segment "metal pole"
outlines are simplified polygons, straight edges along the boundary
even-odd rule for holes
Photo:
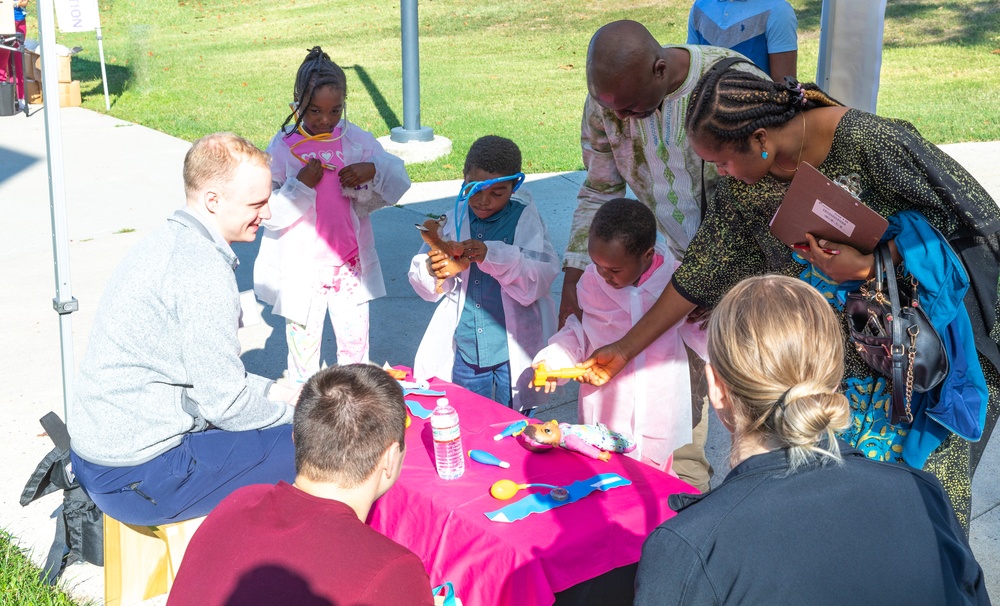
[[[832,54],[833,46],[832,42],[833,36],[832,26],[835,21],[833,17],[834,7],[833,5],[835,0],[823,0],[821,9],[820,30],[820,39],[817,72],[815,82],[823,91],[830,91],[830,59]]]
[[[58,65],[55,48],[55,23],[52,0],[39,0],[38,5],[38,26],[41,44],[42,78],[46,143],[55,274],[56,296],[53,300],[53,307],[59,315],[63,389],[64,393],[64,419],[69,422],[68,405],[74,397],[73,384],[75,369],[72,335],[71,313],[78,310],[78,301],[72,296],[68,247],[68,234],[64,177],[63,151],[58,83]]]
[[[401,16],[403,111],[403,126],[391,129],[390,140],[402,143],[414,141],[432,141],[434,137],[432,128],[420,126],[419,56],[418,31],[418,0],[400,0]]]
[[[97,16],[96,37],[98,45],[103,87],[106,105],[106,111],[110,111],[110,107],[106,69],[104,52],[103,47],[103,39],[100,21],[99,7],[96,0],[94,0],[94,11]]]

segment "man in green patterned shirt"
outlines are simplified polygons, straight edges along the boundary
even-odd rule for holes
[[[651,208],[656,216],[658,229],[672,253],[679,261],[701,222],[702,187],[710,198],[718,175],[713,165],[704,163],[689,147],[684,127],[691,92],[700,77],[722,58],[743,56],[731,50],[716,47],[687,45],[660,45],[643,25],[634,21],[617,21],[601,27],[591,39],[587,59],[588,94],[581,126],[581,146],[587,177],[580,191],[563,265],[565,275],[560,306],[560,328],[570,314],[580,315],[575,286],[590,260],[587,252],[589,227],[598,208],[606,201],[625,196],[627,185],[639,200]],[[707,423],[702,359],[689,350],[688,355],[692,376],[694,443],[674,452],[674,469],[680,477],[704,491],[708,488],[712,468],[704,457]],[[739,63],[734,67],[766,75],[750,63]]]

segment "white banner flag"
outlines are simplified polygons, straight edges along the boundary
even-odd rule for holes
[[[96,30],[99,26],[99,20],[97,0],[55,0],[55,8],[58,25],[60,32],[84,32]]]

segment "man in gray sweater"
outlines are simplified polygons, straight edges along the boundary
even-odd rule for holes
[[[297,392],[246,372],[241,360],[237,332],[241,306],[234,271],[239,261],[229,244],[254,241],[260,222],[270,217],[268,202],[271,191],[269,156],[245,140],[231,133],[217,133],[197,140],[184,158],[186,206],[169,217],[166,224],[137,245],[113,274],[100,303],[68,417],[73,467],[79,481],[101,510],[124,523],[147,525],[167,523],[205,515],[230,492],[248,484],[295,480],[291,424]]]

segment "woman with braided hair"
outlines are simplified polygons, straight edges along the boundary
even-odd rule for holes
[[[369,345],[369,301],[386,294],[369,214],[378,208],[396,203],[411,185],[402,160],[387,153],[372,135],[346,120],[346,79],[344,71],[318,46],[309,50],[296,75],[291,112],[269,145],[273,191],[270,200],[271,218],[263,223],[265,229],[254,270],[254,289],[259,299],[273,306],[273,313],[286,318],[289,382],[300,386],[319,370],[323,329],[328,311],[337,341],[337,364],[368,362]]]
[[[965,169],[918,133],[910,124],[843,107],[812,84],[774,83],[734,69],[707,73],[695,87],[686,125],[693,150],[706,161],[714,163],[723,177],[705,218],[672,282],[658,302],[622,340],[598,351],[585,363],[591,370],[584,379],[599,384],[609,379],[655,337],[687,316],[696,306],[711,309],[729,289],[746,277],[770,273],[799,277],[820,290],[839,313],[846,293],[874,274],[874,259],[845,244],[809,239],[809,250],[793,250],[770,234],[768,225],[801,163],[808,163],[830,178],[855,177],[858,197],[869,207],[891,221],[886,235],[896,268],[920,278],[921,305],[929,312],[951,313],[965,338],[957,338],[962,372],[952,372],[926,403],[929,409],[940,404],[963,409],[973,418],[979,430],[960,435],[916,409],[913,424],[891,424],[892,382],[869,368],[850,344],[845,353],[846,374],[841,388],[851,404],[851,422],[840,437],[872,459],[904,463],[930,471],[941,480],[964,527],[968,528],[971,505],[971,479],[1000,410],[1000,360],[997,289],[1000,260],[1000,210],[988,194]]]
[[[708,323],[708,395],[719,419],[732,435],[732,469],[722,484],[706,495],[673,495],[669,504],[678,514],[660,525],[645,541],[636,577],[635,605],[694,604],[989,604],[983,573],[938,481],[930,474],[901,465],[873,461],[834,437],[852,420],[848,402],[839,390],[844,373],[844,346],[838,318],[821,294],[799,279],[774,275],[749,278],[733,287],[717,305]]]

